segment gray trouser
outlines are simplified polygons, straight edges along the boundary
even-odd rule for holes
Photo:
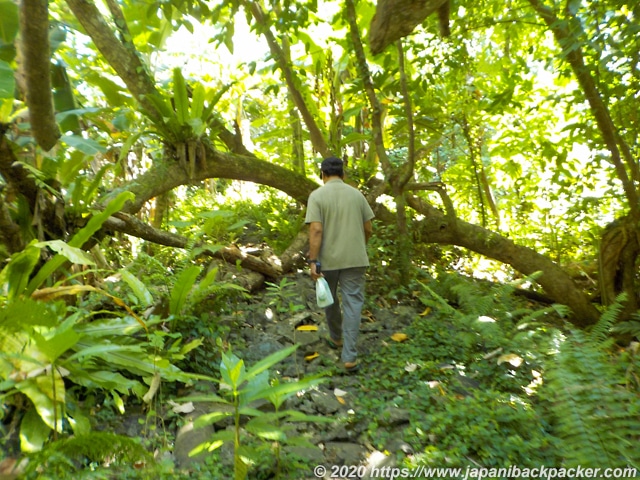
[[[357,355],[356,343],[359,330],[362,310],[364,302],[365,286],[365,278],[366,266],[339,270],[323,271],[325,277],[333,295],[334,303],[325,309],[329,332],[333,340],[343,339],[343,347],[341,357],[341,362],[355,362]],[[342,310],[336,291],[339,283],[342,302]]]

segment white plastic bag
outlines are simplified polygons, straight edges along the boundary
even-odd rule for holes
[[[325,308],[333,304],[334,302],[328,283],[324,277],[318,277],[316,284],[316,293],[317,303],[320,308]]]

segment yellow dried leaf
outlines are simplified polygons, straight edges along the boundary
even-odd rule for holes
[[[305,361],[309,362],[318,357],[319,357],[319,353],[315,352],[314,353],[307,355],[304,357]]]
[[[316,325],[301,325],[296,328],[296,330],[301,331],[305,331],[309,332],[314,331],[318,331],[318,326]]]
[[[340,404],[345,405],[346,403],[346,401],[342,398],[344,397],[337,396],[336,398]]]
[[[523,358],[515,354],[511,353],[509,354],[505,354],[500,356],[497,361],[498,365],[499,365],[506,362],[517,368],[518,367],[524,362]]]
[[[406,334],[402,333],[393,333],[395,334],[391,335],[391,339],[397,342],[402,342],[408,339],[408,337]]]
[[[431,307],[427,307],[423,312],[418,315],[423,316],[424,316],[428,315],[431,311]]]

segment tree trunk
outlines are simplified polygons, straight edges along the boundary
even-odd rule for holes
[[[21,64],[21,69],[26,81],[26,89],[25,93],[32,133],[37,143],[43,150],[47,151],[54,147],[61,135],[55,117],[51,84],[49,34],[48,0],[21,0],[20,5],[20,36],[19,47]]]

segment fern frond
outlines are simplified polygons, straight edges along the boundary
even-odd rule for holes
[[[623,292],[617,296],[614,303],[609,306],[603,313],[597,324],[593,326],[589,337],[590,341],[597,345],[606,341],[610,337],[610,333],[614,324],[619,317],[622,310],[627,299],[627,294]]]
[[[107,432],[92,431],[86,434],[66,438],[50,443],[41,451],[34,454],[28,469],[44,469],[48,472],[61,472],[80,471],[83,467],[93,464],[132,464],[136,462],[153,462],[153,455],[149,452],[135,439]],[[26,471],[27,477],[30,472]]]
[[[548,371],[545,389],[552,400],[552,412],[555,419],[554,432],[562,441],[562,454],[565,466],[600,467],[619,467],[640,462],[640,452],[630,447],[636,442],[640,431],[640,398],[622,387],[624,381],[615,365],[609,359],[601,339],[608,327],[604,325],[599,328],[595,338],[580,331],[574,331],[562,345],[553,366]],[[610,325],[610,318],[604,321]]]

